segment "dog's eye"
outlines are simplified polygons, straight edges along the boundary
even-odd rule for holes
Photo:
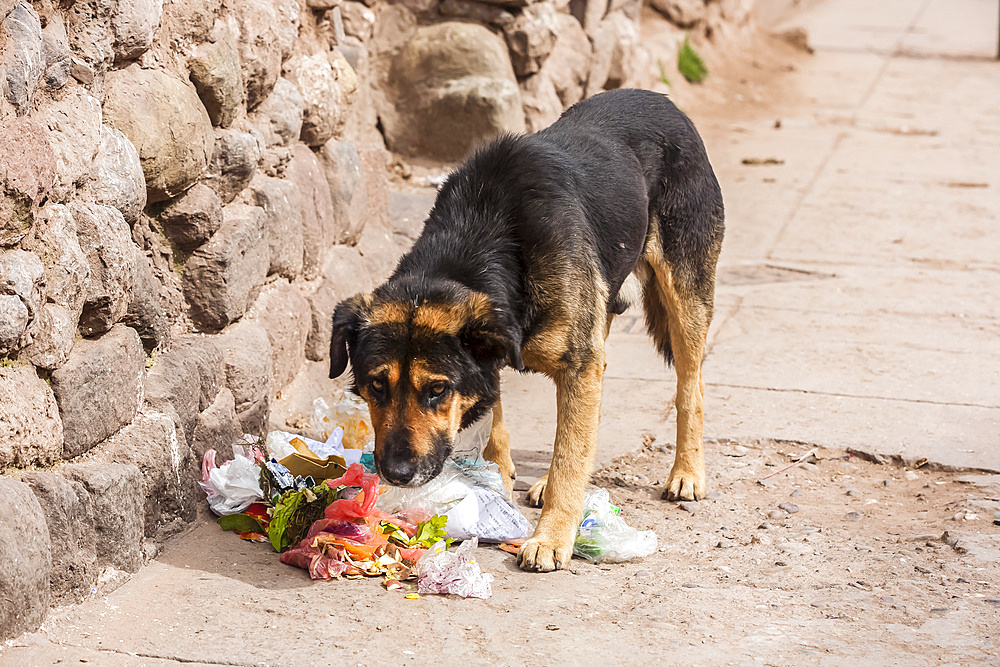
[[[369,381],[369,386],[372,392],[376,394],[380,394],[384,391],[385,387],[384,381],[377,379],[373,379]]]
[[[440,381],[433,383],[430,387],[429,392],[432,397],[439,397],[443,395],[447,390],[448,386],[446,382]]]

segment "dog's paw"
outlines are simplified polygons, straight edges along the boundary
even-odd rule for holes
[[[547,475],[545,475],[530,487],[527,493],[527,502],[530,507],[542,507],[544,503],[544,493],[547,483]]]
[[[520,568],[526,571],[541,572],[548,572],[561,569],[568,568],[572,555],[572,543],[566,544],[557,544],[554,540],[544,537],[533,537],[524,543],[517,554],[517,562]]]
[[[669,500],[698,500],[704,497],[705,493],[706,483],[704,474],[685,468],[679,468],[675,465],[671,471],[666,487],[663,492],[661,498]]]

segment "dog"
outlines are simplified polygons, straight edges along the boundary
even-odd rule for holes
[[[695,500],[705,495],[702,358],[713,313],[715,270],[725,230],[722,193],[694,124],[664,96],[646,90],[607,91],[570,107],[553,125],[532,135],[504,135],[472,153],[443,183],[421,234],[384,285],[345,300],[334,310],[330,354],[330,377],[339,377],[351,361],[354,391],[369,404],[375,435],[375,462],[380,475],[392,485],[419,486],[439,475],[457,433],[493,409],[491,433],[483,455],[498,465],[511,491],[515,474],[500,396],[500,370],[506,367],[547,374],[554,382],[557,396],[557,424],[550,470],[528,493],[529,504],[543,507],[535,532],[518,551],[518,566],[531,572],[568,567],[596,447],[605,360],[605,343],[613,319],[630,305],[628,285],[637,285],[649,335],[677,376],[677,433],[675,458],[663,498]]]

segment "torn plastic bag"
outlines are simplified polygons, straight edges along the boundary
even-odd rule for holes
[[[389,486],[381,496],[380,505],[385,511],[391,512],[413,507],[425,509],[435,514],[446,514],[452,507],[464,499],[476,488],[490,489],[503,498],[509,497],[497,464],[483,458],[481,452],[488,439],[492,420],[492,412],[488,412],[484,417],[459,434],[455,442],[452,456],[446,461],[440,474],[425,485],[418,487],[401,487]]]
[[[640,531],[630,526],[619,516],[620,508],[611,504],[607,489],[592,487],[587,490],[584,501],[584,512],[574,545],[573,554],[594,562],[622,562],[651,555],[657,549],[657,536],[652,530]]]
[[[255,501],[262,499],[263,493],[259,483],[260,466],[254,449],[248,445],[233,445],[234,459],[217,467],[215,463],[216,452],[213,448],[206,451],[202,466],[202,480],[199,484],[206,493],[209,505],[214,513],[221,516],[241,513]]]
[[[444,541],[437,542],[417,563],[418,573],[418,593],[423,594],[455,594],[464,597],[475,597],[485,599],[491,598],[493,575],[483,572],[473,555],[478,544],[476,537],[464,542],[453,552],[448,552]]]
[[[501,542],[530,537],[533,531],[531,525],[521,512],[504,498],[491,489],[476,488],[447,513],[447,533],[449,537],[459,540],[465,540],[475,537],[484,542]]]

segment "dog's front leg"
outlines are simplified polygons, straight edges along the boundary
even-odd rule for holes
[[[497,464],[500,470],[504,483],[512,497],[513,491],[513,482],[516,477],[515,468],[510,455],[510,435],[503,422],[503,412],[500,399],[498,399],[493,409],[491,430],[488,442],[483,452],[483,457]]]
[[[583,367],[560,372],[555,376],[557,399],[557,424],[552,462],[543,493],[544,502],[541,515],[533,536],[521,548],[518,554],[518,563],[523,570],[545,572],[568,567],[572,555],[573,545],[582,514],[583,499],[596,449],[604,366],[604,352],[600,349]]]

